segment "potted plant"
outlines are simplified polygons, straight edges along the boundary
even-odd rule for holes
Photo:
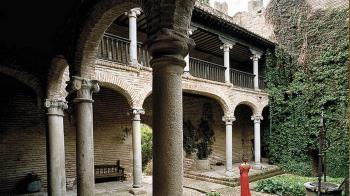
[[[42,189],[41,188],[42,185],[41,180],[37,173],[32,172],[30,173],[28,173],[26,177],[26,191],[30,193],[38,192]]]
[[[198,157],[197,163],[197,167],[200,169],[210,169],[209,161],[208,158],[209,156],[212,152],[212,146],[211,146],[215,140],[214,136],[214,132],[210,125],[209,121],[203,118],[202,118],[198,127],[198,132],[197,130],[198,135],[197,142],[196,148],[197,146],[197,159]]]

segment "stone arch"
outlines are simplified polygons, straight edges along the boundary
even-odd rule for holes
[[[83,20],[78,22],[82,25],[78,34],[78,38],[76,46],[75,56],[74,61],[74,66],[71,74],[89,78],[94,78],[94,67],[99,43],[104,33],[117,17],[132,8],[141,6],[138,0],[131,0],[127,1],[121,0],[102,0],[95,4],[92,9],[87,12],[86,16],[81,17]]]
[[[37,104],[40,105],[41,105],[41,99],[43,98],[44,94],[43,86],[41,84],[38,78],[33,75],[30,74],[22,71],[18,71],[18,70],[3,66],[0,66],[0,73],[14,78],[15,79],[19,81],[33,90],[37,96]]]
[[[142,108],[145,100],[152,94],[152,87],[150,86],[143,88],[138,99],[136,105],[135,103],[135,107]]]
[[[258,108],[256,104],[251,101],[242,101],[238,103],[234,106],[234,111],[236,110],[237,106],[241,105],[245,105],[249,107],[252,111],[253,116],[260,114],[258,112]]]
[[[98,72],[100,73],[96,73],[95,78],[96,76],[96,80],[98,80],[100,85],[104,87],[107,87],[121,93],[127,100],[129,104],[132,108],[136,107],[137,99],[137,92],[133,87],[123,80],[119,79],[118,77],[108,73],[104,73]]]
[[[57,56],[52,59],[51,64],[49,71],[48,72],[48,82],[47,93],[47,98],[65,98],[68,94],[68,93],[65,89],[66,85],[66,81],[70,80],[69,79],[69,66],[67,61],[64,56],[60,55]]]
[[[231,116],[232,114],[232,109],[229,107],[230,103],[228,98],[224,94],[217,90],[213,88],[205,86],[206,87],[200,87],[196,85],[183,85],[183,92],[186,92],[200,95],[208,97],[213,99],[217,101],[220,105],[221,106],[225,116]],[[150,87],[148,88],[144,88],[140,94],[140,96],[137,102],[137,106],[141,108],[142,108],[143,104],[146,99],[152,92],[152,88]]]
[[[262,116],[262,113],[264,109],[265,108],[269,106],[268,104],[268,100],[265,100],[267,101],[262,101],[264,102],[260,103],[257,109],[257,111],[256,115],[261,116]]]
[[[205,96],[212,98],[218,102],[222,108],[223,111],[225,116],[232,116],[233,114],[232,109],[230,106],[230,101],[226,95],[221,91],[216,88],[210,87],[206,85],[191,84],[184,82],[183,83],[183,90],[184,92],[188,92]]]

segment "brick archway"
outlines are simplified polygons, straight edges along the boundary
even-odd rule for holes
[[[139,1],[135,0],[123,1],[125,0],[101,0],[90,10],[87,13],[84,17],[81,17],[82,21],[77,22],[82,24],[78,36],[75,53],[74,61],[74,65],[71,70],[73,72],[70,74],[90,78],[94,78],[94,66],[99,43],[104,33],[117,17],[132,8],[136,7],[140,7]]]
[[[51,63],[50,70],[49,68],[48,75],[48,83],[47,90],[46,95],[47,93],[47,98],[65,98],[68,94],[68,93],[65,89],[66,83],[69,79],[69,66],[64,56],[59,55],[55,57],[54,57]]]
[[[96,80],[98,80],[101,86],[106,87],[107,87],[121,93],[127,100],[129,104],[132,108],[137,106],[138,95],[136,90],[133,87],[123,80],[119,79],[118,77],[111,74],[105,73],[96,73]]]
[[[234,111],[236,110],[237,106],[241,105],[245,105],[249,107],[252,111],[252,115],[257,115],[258,113],[258,108],[256,104],[254,102],[250,101],[242,101],[238,103],[234,106]]]
[[[41,84],[38,78],[28,73],[21,71],[16,70],[8,67],[2,66],[0,66],[0,73],[11,77],[17,80],[30,88],[34,91],[37,96],[37,104],[40,105],[41,105],[41,99],[43,98],[44,94],[43,86]]]

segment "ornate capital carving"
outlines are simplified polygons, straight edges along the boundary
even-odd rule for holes
[[[263,53],[259,51],[252,49],[250,49],[250,50],[252,54],[251,60],[252,59],[254,61],[258,61],[261,57]]]
[[[139,15],[141,14],[142,10],[141,8],[135,8],[131,9],[127,12],[125,12],[125,16],[126,15],[130,18],[131,17],[135,17],[135,18]]]
[[[173,65],[180,65],[185,68],[185,63],[184,58],[188,53],[189,48],[193,47],[195,45],[193,40],[186,35],[180,33],[171,29],[163,28],[147,40],[146,44],[150,51],[153,58],[151,61],[152,68],[159,65],[167,66],[168,64],[163,63],[163,61],[168,61]],[[159,61],[162,61],[160,64]]]
[[[77,76],[72,76],[72,80],[68,82],[67,91],[69,92],[76,91],[77,93],[76,97],[74,100],[74,102],[93,102],[92,97],[92,93],[94,93],[98,92],[100,88],[97,80],[92,80],[85,78]]]
[[[135,121],[139,121],[141,120],[140,115],[146,114],[145,113],[145,111],[141,108],[133,108],[129,111],[131,112],[128,112],[128,115],[132,115],[132,120]]]
[[[254,123],[261,123],[261,120],[263,120],[263,117],[261,116],[252,116],[251,119],[252,121],[253,119]]]
[[[50,115],[57,115],[64,116],[64,110],[69,108],[66,101],[58,99],[46,99],[44,105],[46,109],[47,107],[47,114]]]
[[[195,30],[196,32],[197,28],[192,26],[188,29],[188,35],[192,35],[194,32]]]
[[[225,43],[221,46],[220,45],[220,49],[223,49],[225,51],[223,52],[228,52],[231,48],[232,50],[233,44],[227,42]]]
[[[233,116],[223,116],[222,119],[226,124],[231,124],[237,119]]]

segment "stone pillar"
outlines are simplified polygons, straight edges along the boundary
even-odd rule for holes
[[[130,12],[125,13],[129,18],[129,33],[130,45],[129,49],[130,59],[130,64],[133,65],[140,65],[138,64],[137,55],[137,16],[141,14],[141,8],[134,8],[129,11]]]
[[[260,130],[261,120],[263,120],[263,117],[261,116],[252,116],[251,120],[252,119],[254,123],[254,150],[255,164],[255,168],[261,168],[261,141]]]
[[[226,42],[219,48],[222,49],[223,49],[224,53],[224,67],[226,68],[225,73],[225,81],[226,83],[230,83],[230,57],[229,50],[233,48],[231,47],[234,46],[230,43]]]
[[[253,55],[251,58],[253,61],[253,66],[254,82],[254,88],[255,90],[259,90],[259,75],[258,66],[258,62],[261,56],[261,53],[253,50],[251,50],[251,51]]]
[[[153,100],[153,185],[153,196],[182,196],[183,192],[183,116],[182,93],[182,75],[184,70],[185,64],[184,58],[188,52],[188,46],[190,43],[189,37],[174,30],[163,28],[157,32],[155,36],[149,40],[149,50],[154,58],[150,61],[153,69],[153,79],[152,86],[153,92],[152,96]]]
[[[133,188],[140,188],[142,185],[142,164],[141,143],[141,120],[140,115],[145,113],[143,109],[131,109],[131,114],[133,115],[132,122],[132,126],[133,132],[132,136],[133,148]]]
[[[67,104],[64,100],[52,99],[46,99],[45,104],[46,109],[47,107],[48,125],[48,135],[49,169],[48,168],[49,174],[49,180],[48,178],[49,186],[49,195],[54,196],[59,196],[66,195],[66,186],[65,163],[65,159],[64,136],[64,121],[63,123],[64,109],[68,108]]]
[[[235,120],[235,117],[229,117],[225,116],[221,119],[225,122],[226,128],[226,173],[227,175],[231,175],[232,173],[232,125]]]
[[[93,124],[93,111],[92,102],[93,104],[92,93],[99,92],[99,86],[96,80],[92,80],[76,76],[73,76],[71,82],[70,80],[68,88],[76,92],[76,96],[74,99],[75,104],[76,132],[76,156],[77,178],[77,196],[93,196],[95,187],[94,170],[94,157]]]

